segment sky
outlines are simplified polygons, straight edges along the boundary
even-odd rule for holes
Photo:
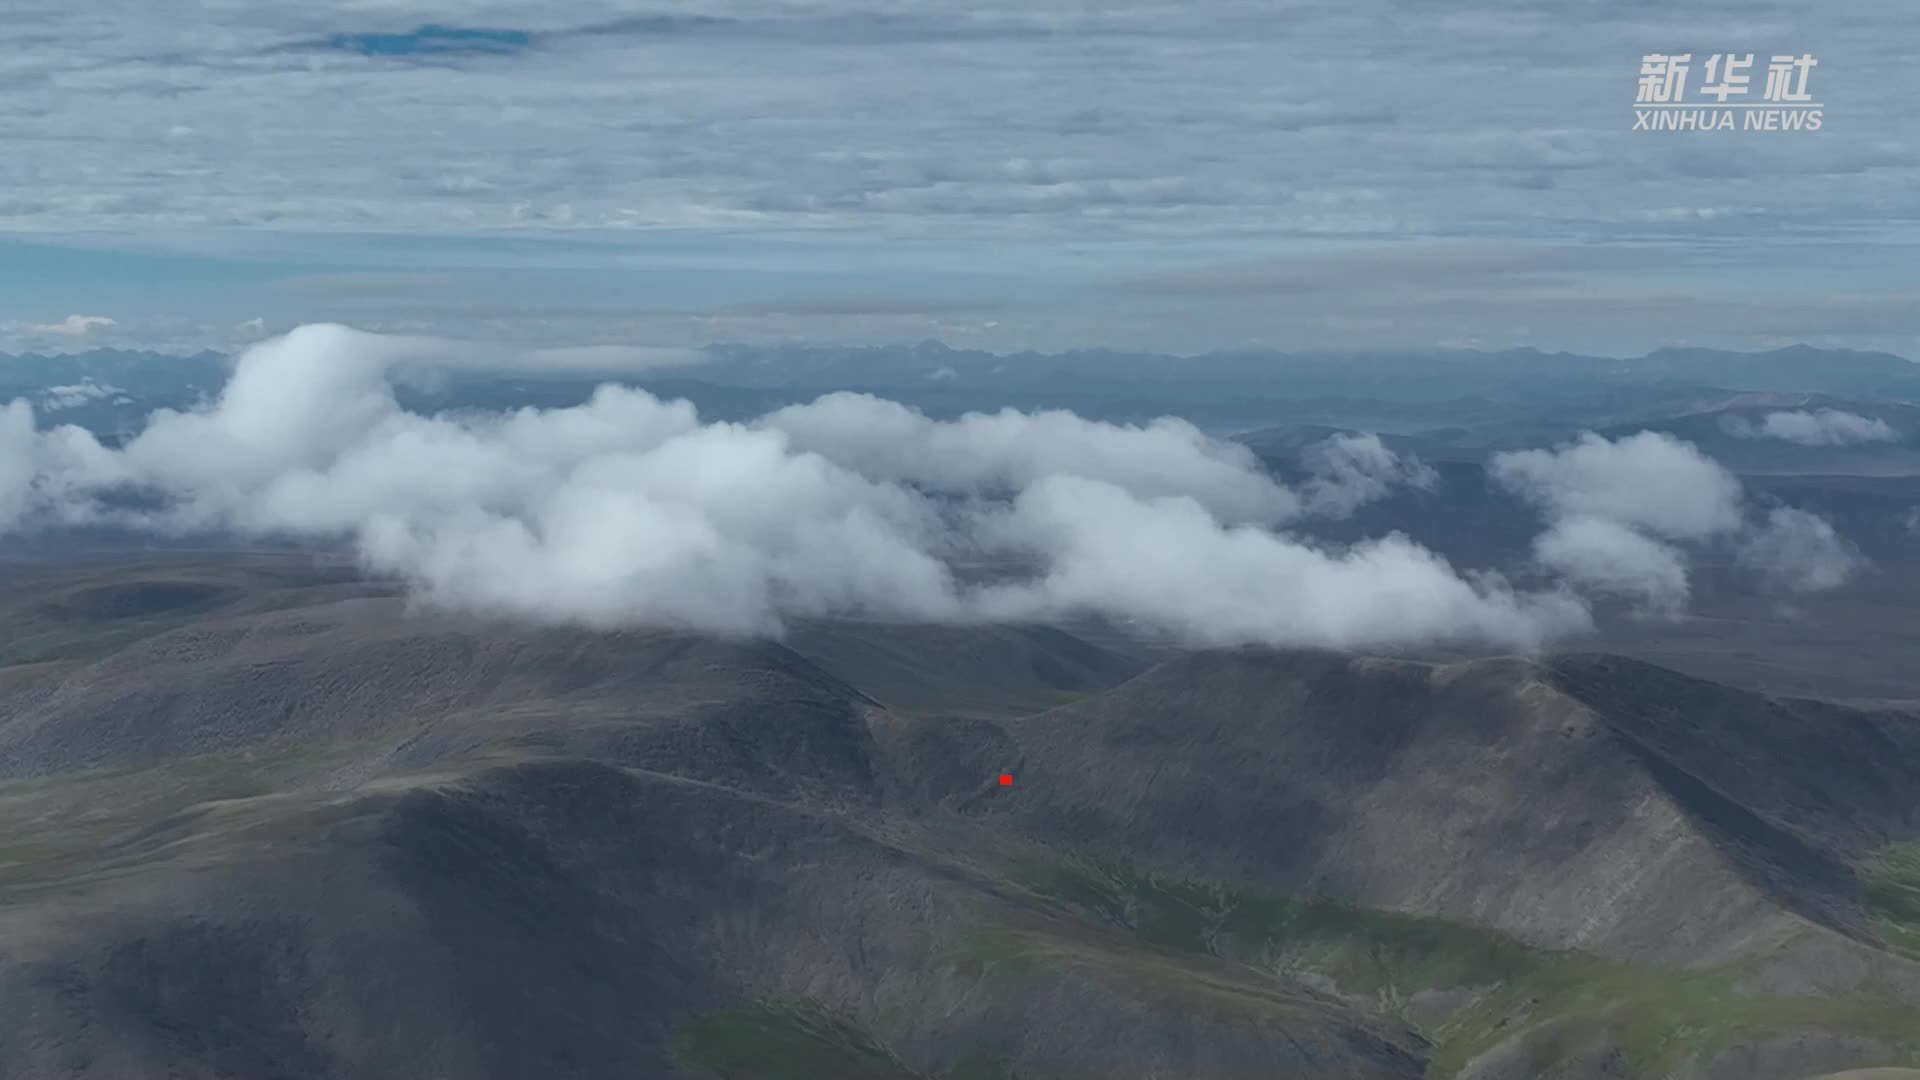
[[[1919,355],[1920,77],[1907,52],[1920,35],[1920,9],[1891,0],[1813,5],[1766,1],[1397,4],[1356,0],[798,0],[633,7],[596,0],[371,0],[296,5],[235,0],[15,0],[0,85],[0,350],[231,348],[307,322],[537,344],[684,347],[727,341],[922,341],[1000,350],[1119,346],[1159,350],[1539,347],[1624,355],[1674,343],[1761,349],[1797,341]],[[1755,98],[1770,54],[1810,55],[1820,131],[1633,131],[1642,56],[1690,52],[1696,88],[1709,54],[1756,54]]]

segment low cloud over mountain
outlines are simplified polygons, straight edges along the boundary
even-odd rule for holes
[[[404,578],[420,601],[449,608],[587,625],[667,624],[729,634],[777,633],[791,619],[829,615],[956,623],[1100,615],[1194,643],[1385,647],[1455,640],[1529,649],[1590,623],[1583,592],[1625,591],[1669,606],[1684,596],[1665,542],[1743,538],[1752,564],[1812,588],[1837,580],[1827,556],[1840,541],[1794,517],[1748,525],[1738,480],[1687,444],[1653,435],[1502,456],[1495,475],[1555,520],[1538,559],[1558,580],[1525,589],[1494,573],[1465,573],[1403,534],[1338,547],[1290,536],[1288,526],[1344,515],[1399,488],[1430,489],[1435,474],[1367,436],[1333,439],[1310,453],[1299,492],[1274,479],[1247,448],[1211,438],[1181,419],[1120,426],[1057,411],[974,414],[943,421],[871,395],[833,394],[740,423],[704,421],[692,406],[610,383],[578,407],[422,416],[397,404],[394,378],[463,357],[455,345],[314,325],[248,349],[218,399],[196,410],[156,410],[138,435],[112,448],[77,426],[38,429],[31,404],[17,400],[0,414],[0,525],[13,529],[82,525],[351,542],[369,570]],[[1609,536],[1636,550],[1608,554]]]
[[[1724,425],[1728,433],[1740,438],[1778,440],[1805,446],[1845,446],[1898,440],[1897,434],[1885,420],[1834,409],[1827,409],[1771,412],[1756,423],[1741,417],[1727,417]]]
[[[1837,587],[1861,567],[1862,559],[1821,517],[1789,507],[1755,507],[1736,476],[1692,445],[1664,433],[1642,432],[1613,441],[1591,433],[1558,448],[1496,454],[1490,463],[1493,482],[1541,509],[1551,527],[1535,541],[1535,560],[1585,588],[1630,598],[1650,610],[1670,612],[1683,608],[1689,594],[1687,545],[1697,551],[1731,548],[1738,563],[1784,592],[1807,592]]]

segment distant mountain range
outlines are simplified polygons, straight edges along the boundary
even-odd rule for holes
[[[1523,349],[1500,352],[1451,351],[1337,354],[1242,351],[1183,356],[1103,350],[1000,354],[927,343],[901,346],[725,345],[710,348],[705,362],[668,371],[462,372],[408,396],[421,408],[574,403],[607,378],[621,378],[667,396],[686,397],[715,418],[741,418],[838,389],[873,392],[943,415],[1005,407],[1072,409],[1086,416],[1126,419],[1177,413],[1214,428],[1251,428],[1283,423],[1316,423],[1394,431],[1511,421],[1520,405],[1547,417],[1629,415],[1736,391],[1819,394],[1848,400],[1920,401],[1920,366],[1892,354],[1794,346],[1757,354],[1674,347],[1627,360]],[[46,398],[50,388],[92,383],[121,392],[62,407],[63,419],[107,431],[124,431],[157,405],[179,406],[220,387],[226,360],[214,352],[185,356],[102,350],[68,355],[0,355],[0,398]]]
[[[1592,387],[1668,383],[1759,390],[1819,390],[1832,393],[1895,397],[1920,391],[1920,367],[1893,354],[1794,346],[1754,353],[1672,347],[1625,359],[1536,350],[1313,353],[1270,351],[1211,352],[1189,356],[1108,350],[999,354],[925,343],[914,346],[716,346],[701,375],[734,384],[769,387],[854,382],[907,386],[919,381],[959,383],[974,379],[1014,386],[1066,378],[1187,383],[1195,380],[1277,388],[1319,396],[1352,395],[1371,399],[1418,401],[1541,390],[1585,393]]]
[[[1430,461],[1480,461],[1492,452],[1554,444],[1589,430],[1611,439],[1652,430],[1692,443],[1733,470],[1745,473],[1900,475],[1920,474],[1920,406],[1906,400],[1853,398],[1815,392],[1702,391],[1692,388],[1673,394],[1614,395],[1502,409],[1441,426],[1383,434],[1389,448]],[[1359,425],[1284,423],[1238,433],[1234,437],[1265,456],[1284,460],[1329,437],[1367,429]]]

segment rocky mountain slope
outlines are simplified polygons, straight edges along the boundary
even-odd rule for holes
[[[784,643],[521,627],[431,615],[323,563],[231,559],[12,577],[0,613],[7,640],[0,695],[0,1075],[74,1077],[664,1076],[693,1078],[1410,1077],[1810,1076],[1842,1069],[1920,1065],[1920,767],[1920,718],[1750,694],[1604,655],[1430,665],[1309,653],[1217,652],[1146,662],[1055,630],[802,626]]]

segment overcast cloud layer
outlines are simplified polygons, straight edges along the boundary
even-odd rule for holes
[[[1651,434],[1502,456],[1494,475],[1554,520],[1537,553],[1549,581],[1518,589],[1496,574],[1464,574],[1408,537],[1394,534],[1340,549],[1312,545],[1285,531],[1314,516],[1337,517],[1402,488],[1431,488],[1435,475],[1368,436],[1344,436],[1313,449],[1301,492],[1282,487],[1243,445],[1215,441],[1179,419],[1122,427],[1058,412],[977,414],[942,422],[868,395],[835,394],[743,424],[702,421],[691,405],[608,384],[580,407],[455,416],[412,415],[395,403],[393,373],[459,358],[455,345],[316,324],[247,350],[217,401],[192,411],[159,410],[125,447],[111,450],[74,425],[40,430],[26,400],[0,409],[0,529],[107,524],[178,534],[213,530],[351,542],[369,569],[403,578],[421,601],[450,608],[585,625],[668,624],[727,634],[773,634],[795,617],[842,616],[918,621],[1046,620],[1095,613],[1202,646],[1241,643],[1377,648],[1455,641],[1530,649],[1590,625],[1585,595],[1626,595],[1667,611],[1685,601],[1683,543],[1734,542],[1744,563],[1795,591],[1835,586],[1851,572],[1842,541],[1819,518],[1781,507],[1750,521],[1738,482],[1687,444]]]
[[[1564,237],[1581,228],[1657,232],[1680,223],[1780,216],[1835,225],[1866,218],[1917,166],[1904,111],[1916,84],[1903,50],[1919,18],[1908,5],[1874,2],[1814,13],[1776,0],[1691,4],[1684,20],[1629,6],[1562,3],[1451,5],[1444,15],[1379,3],[1104,0],[794,0],[743,4],[693,0],[641,14],[611,0],[397,0],[375,4],[260,5],[217,0],[104,0],[86,5],[10,4],[9,24],[24,44],[5,57],[10,145],[25,136],[46,152],[8,155],[7,207],[37,227],[243,224],[474,228],[536,224],[575,228],[896,219],[1098,229],[1239,228],[1250,213],[1295,232],[1342,235],[1423,231],[1538,237],[1524,222],[1547,210]],[[1816,87],[1834,112],[1820,139],[1736,142],[1648,138],[1629,129],[1640,54],[1653,50],[1816,53]]]
[[[1917,351],[1920,279],[1910,255],[1920,214],[1920,150],[1909,105],[1920,93],[1907,43],[1920,38],[1920,9],[1888,0],[1816,7],[1776,0],[1709,0],[1679,9],[1639,4],[1058,0],[690,0],[640,14],[610,0],[396,0],[288,5],[211,0],[28,1],[7,7],[12,46],[0,57],[0,230],[53,245],[0,250],[0,347],[167,340],[227,345],[257,316],[275,330],[318,316],[397,330],[517,332],[531,340],[561,322],[600,340],[683,345],[730,339],[936,338],[1008,348],[1125,342],[1172,350],[1261,343],[1284,347],[1531,343],[1596,351],[1639,351],[1675,340],[1763,347],[1797,339]],[[1698,67],[1711,52],[1810,53],[1827,120],[1819,132],[1650,133],[1631,130],[1640,56],[1691,51]],[[60,245],[132,256],[106,271]]]

